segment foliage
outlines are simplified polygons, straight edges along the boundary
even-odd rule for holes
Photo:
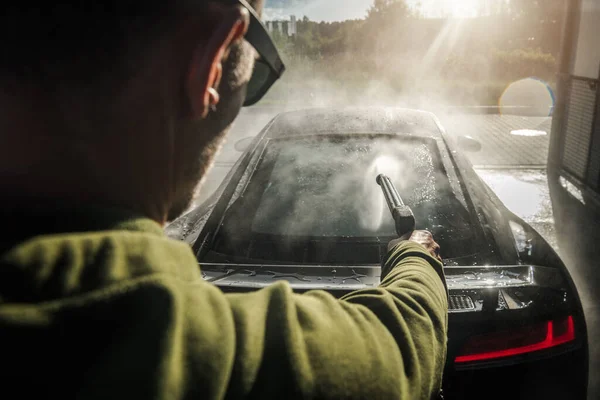
[[[501,78],[508,79],[517,79],[531,76],[535,76],[547,80],[552,80],[556,72],[556,58],[551,54],[543,52],[540,48],[535,49],[517,49],[509,51],[495,50],[491,53],[492,65],[495,75]]]
[[[289,37],[276,31],[273,36],[288,67],[285,80],[273,96],[283,96],[285,92],[303,90],[310,94],[321,91],[326,87],[332,90],[343,91],[345,97],[360,100],[368,92],[386,93],[396,98],[409,90],[430,91],[464,100],[468,98],[479,104],[496,104],[504,87],[515,80],[533,76],[553,82],[556,71],[560,29],[560,15],[557,11],[562,0],[513,0],[498,11],[496,15],[465,20],[457,24],[447,19],[427,19],[408,6],[405,0],[375,0],[364,19],[339,22],[314,22],[305,17],[297,22],[297,35]]]

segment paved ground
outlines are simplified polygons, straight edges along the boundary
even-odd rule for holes
[[[474,165],[497,166],[538,166],[546,164],[547,159],[549,139],[548,135],[551,129],[551,117],[529,117],[509,115],[451,115],[445,116],[440,113],[439,117],[447,132],[454,135],[468,135],[480,141],[482,145],[482,151],[468,155]],[[520,134],[538,134],[541,136],[521,136],[510,133],[521,130]]]

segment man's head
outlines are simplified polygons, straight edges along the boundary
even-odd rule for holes
[[[4,55],[0,65],[0,175],[0,187],[15,198],[34,199],[48,198],[59,201],[121,206],[141,212],[160,222],[174,218],[187,208],[197,183],[206,172],[225,132],[239,111],[245,96],[245,85],[250,78],[255,52],[246,42],[241,41],[249,22],[247,10],[235,2],[224,0],[119,0],[103,2],[69,2],[58,4],[43,4],[38,8],[17,5],[3,13],[0,30]],[[262,0],[251,2],[260,11]]]

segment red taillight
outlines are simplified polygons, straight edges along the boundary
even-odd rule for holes
[[[461,363],[494,359],[506,357],[543,350],[575,340],[575,333],[574,322],[572,316],[567,317],[559,320],[550,321],[540,324],[524,327],[509,331],[497,332],[471,337],[467,342],[461,351],[459,356],[455,358],[455,363]]]

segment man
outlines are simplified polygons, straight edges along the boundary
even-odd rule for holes
[[[0,352],[3,365],[2,398],[45,396],[115,399],[150,398],[429,398],[439,393],[446,351],[447,299],[438,247],[429,233],[417,231],[410,240],[392,242],[379,288],[355,292],[338,301],[324,291],[295,295],[284,282],[251,294],[227,296],[203,280],[193,254],[186,244],[166,239],[162,226],[185,210],[198,180],[204,175],[223,136],[244,101],[255,52],[244,38],[251,14],[236,1],[124,0],[101,2],[20,3],[4,10],[0,26],[4,56],[0,64],[2,88],[0,95],[0,159],[3,233],[0,251]]]

